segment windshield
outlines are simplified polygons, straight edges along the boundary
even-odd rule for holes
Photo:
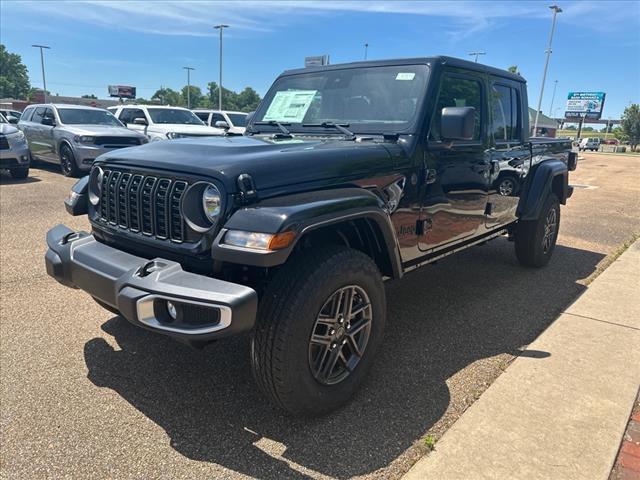
[[[246,125],[247,114],[233,113],[227,113],[228,116],[234,127],[245,127]]]
[[[192,112],[188,110],[167,108],[148,108],[148,111],[153,123],[164,124],[180,124],[203,125],[205,124]]]
[[[270,90],[253,118],[251,122],[272,121],[291,124],[291,131],[301,130],[304,124],[319,124],[327,122],[349,125],[352,131],[364,133],[389,132],[397,132],[406,130],[413,124],[422,98],[425,92],[428,70],[427,65],[400,65],[396,66],[364,67],[304,73],[279,78]]]
[[[0,114],[0,123],[8,123],[8,122],[2,114]]]
[[[121,122],[117,119],[109,112],[105,110],[94,109],[62,108],[57,108],[61,123],[66,124],[99,125],[122,126]]]

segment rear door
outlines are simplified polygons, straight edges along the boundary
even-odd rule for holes
[[[530,154],[529,148],[524,142],[524,115],[521,89],[522,85],[518,82],[497,77],[490,77],[489,88],[489,108],[491,115],[489,133],[490,141],[494,143],[491,152],[491,172],[489,195],[489,202],[487,210],[487,227],[492,228],[515,220],[518,201],[528,166]]]
[[[473,236],[478,232],[484,230],[490,164],[487,152],[488,148],[486,130],[487,121],[485,80],[482,74],[460,70],[449,69],[444,72],[440,81],[438,97],[428,136],[428,146],[425,161],[425,186],[422,198],[422,206],[423,230],[418,232],[420,250],[427,252]],[[444,107],[475,107],[475,130],[472,140],[448,140],[440,137],[441,112]]]

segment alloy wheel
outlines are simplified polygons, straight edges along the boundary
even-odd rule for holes
[[[552,246],[557,226],[557,214],[555,208],[551,208],[547,214],[545,221],[544,229],[544,233],[542,241],[543,253],[546,254],[549,252]]]
[[[504,196],[508,196],[512,195],[515,189],[515,184],[513,180],[509,178],[505,178],[500,182],[498,190],[499,190],[500,195]]]
[[[325,385],[333,385],[341,382],[349,376],[354,370],[364,355],[371,334],[372,310],[371,303],[367,294],[360,286],[350,285],[339,289],[326,300],[318,315],[310,337],[308,355],[311,372],[317,381]]]

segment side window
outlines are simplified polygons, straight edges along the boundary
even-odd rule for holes
[[[118,118],[124,123],[133,123],[134,118],[146,118],[143,111],[144,110],[132,108],[123,108]]]
[[[198,118],[204,122],[206,125],[208,121],[209,113],[207,112],[194,112]]]
[[[36,108],[32,118],[31,121],[37,123],[41,123],[42,120],[44,116],[45,111],[45,107],[40,107]]]
[[[434,117],[430,131],[429,138],[437,141],[441,140],[440,131],[442,109],[446,107],[475,107],[475,127],[473,140],[480,140],[482,109],[482,88],[481,83],[477,80],[464,78],[452,75],[445,75],[442,80]]]
[[[491,90],[490,97],[490,101],[492,113],[492,119],[491,132],[496,142],[501,142],[519,140],[521,130],[520,126],[519,105],[519,92],[514,88],[499,84],[493,84]]]
[[[211,124],[213,126],[215,126],[215,123],[218,121],[226,121],[225,117],[222,114],[218,113],[212,113]]]
[[[32,107],[28,107],[23,113],[21,117],[21,120],[26,121],[30,121],[34,110],[36,110]]]

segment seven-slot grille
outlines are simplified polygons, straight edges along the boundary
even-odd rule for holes
[[[101,188],[101,197],[98,209],[100,220],[113,226],[117,226],[135,233],[140,233],[160,239],[168,239],[175,242],[181,242],[185,240],[185,227],[184,220],[180,211],[180,201],[188,186],[187,182],[154,176],[115,170],[104,170]]]

